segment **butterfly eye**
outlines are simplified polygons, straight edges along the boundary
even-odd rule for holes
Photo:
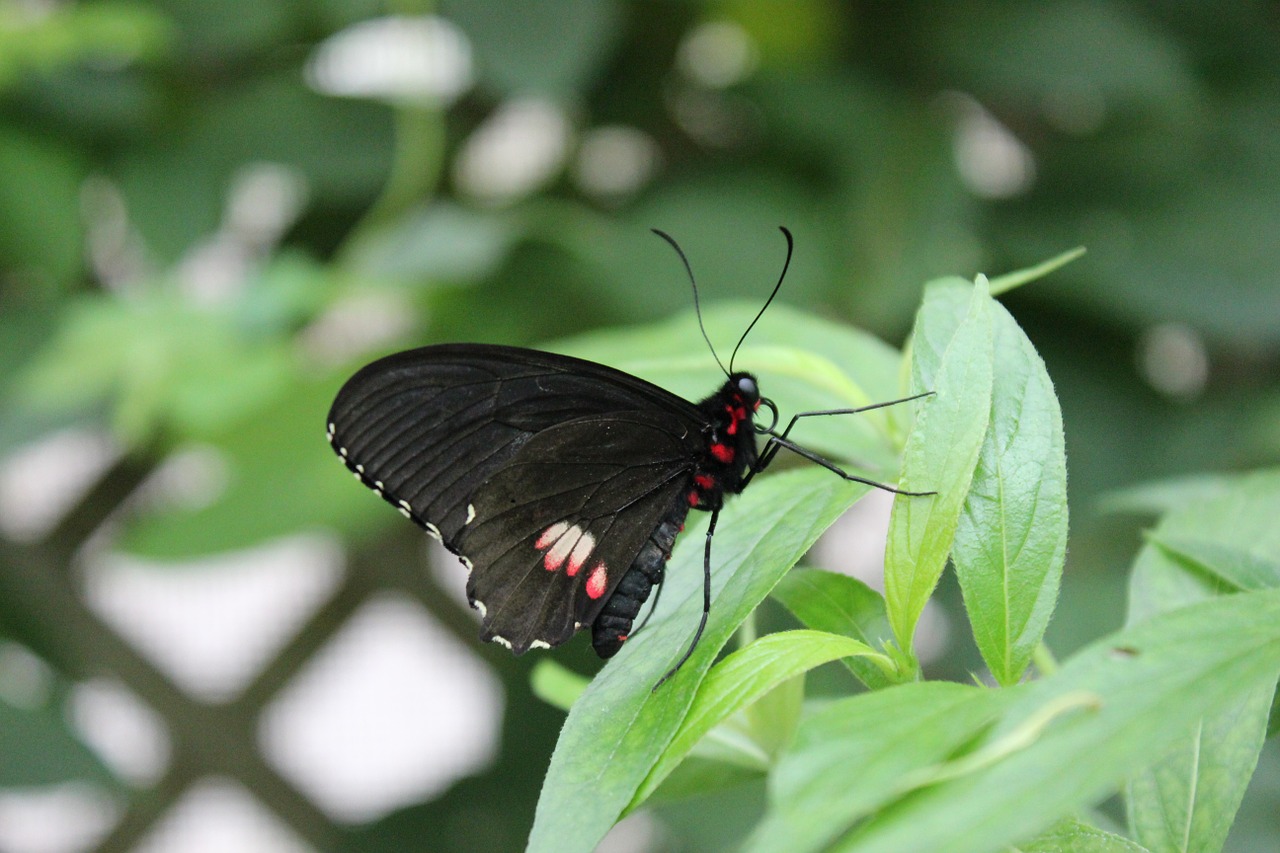
[[[754,380],[748,376],[744,376],[738,379],[737,387],[739,391],[746,399],[754,401],[759,398],[758,386]]]

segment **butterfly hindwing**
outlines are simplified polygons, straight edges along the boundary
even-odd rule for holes
[[[581,418],[548,428],[534,436],[474,494],[474,516],[458,537],[459,550],[474,566],[468,585],[469,599],[484,613],[484,638],[497,638],[518,654],[535,645],[556,646],[595,618],[648,539],[686,487],[699,440],[678,419],[664,413],[636,411]]]

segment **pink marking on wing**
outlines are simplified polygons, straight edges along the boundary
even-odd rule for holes
[[[562,566],[580,538],[582,534],[581,530],[576,526],[571,526],[544,555],[544,566],[549,571],[556,571]]]
[[[565,521],[561,521],[551,525],[543,531],[535,543],[535,547],[541,550],[545,549],[558,540],[569,530],[569,524]]]
[[[602,561],[597,563],[592,570],[585,587],[587,595],[592,599],[598,599],[603,595],[607,588],[608,581],[606,564]]]
[[[571,577],[576,575],[589,558],[595,547],[596,543],[595,537],[588,532],[583,532],[569,555],[567,573]]]

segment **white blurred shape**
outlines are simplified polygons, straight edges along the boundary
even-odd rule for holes
[[[111,679],[100,678],[76,685],[72,692],[70,705],[72,721],[86,743],[121,777],[139,786],[145,786],[157,781],[167,767],[170,754],[170,744],[167,731],[159,715],[119,682]]]
[[[192,695],[210,701],[223,701],[234,697],[325,598],[333,591],[341,577],[342,554],[335,542],[318,536],[294,536],[256,548],[177,565],[162,565],[126,555],[110,554],[91,560],[85,571],[86,597],[91,608]]]
[[[389,16],[361,21],[335,34],[320,44],[308,61],[305,71],[307,83],[321,93],[340,96],[377,98],[447,104],[469,89],[474,79],[470,45],[462,31],[446,19],[434,16]]]
[[[19,541],[34,541],[49,532],[118,457],[120,452],[118,445],[105,434],[83,429],[68,429],[56,432],[17,449],[0,463],[0,529],[6,536]]]
[[[978,196],[995,199],[1010,198],[1029,191],[1035,177],[1035,164],[1031,151],[1006,127],[972,97],[954,93],[948,101],[956,106],[957,120],[953,143],[953,152],[959,176],[967,188]]]
[[[250,163],[239,169],[232,178],[225,214],[225,228],[239,235],[247,242],[257,246],[268,247],[274,245],[286,229],[294,223],[301,212],[306,201],[308,188],[305,177],[298,171],[282,164],[269,162]]]
[[[551,102],[535,98],[518,98],[501,105],[473,133],[466,142],[455,164],[455,178],[462,191],[482,201],[497,204],[513,201],[537,189],[554,178],[565,162],[572,134],[571,124],[562,109]]]
[[[810,562],[816,567],[853,576],[882,593],[884,589],[883,571],[889,521],[893,500],[892,494],[873,488],[825,532],[811,551]],[[914,639],[915,653],[923,664],[936,659],[946,650],[949,634],[949,620],[941,608],[930,599],[923,612]]]
[[[8,853],[78,853],[89,848],[110,830],[117,819],[116,811],[109,797],[100,789],[81,783],[70,783],[36,789],[0,789],[0,849]]]
[[[737,23],[729,21],[711,21],[699,25],[691,30],[678,49],[676,60],[678,68],[692,80],[705,87],[718,89],[729,87],[747,78],[757,67],[759,60],[758,50],[747,31]]]
[[[386,288],[355,293],[337,300],[301,333],[301,343],[308,356],[326,365],[345,364],[362,354],[384,347],[405,336],[413,329],[415,310],[403,292]]]
[[[189,444],[171,453],[147,479],[136,494],[141,503],[170,511],[176,508],[194,510],[210,505],[223,493],[230,481],[230,467],[223,452],[212,445]]]
[[[332,816],[351,823],[373,820],[394,809],[431,798],[457,780],[486,766],[495,754],[501,724],[503,697],[499,682],[473,652],[459,644],[414,601],[390,594],[369,600],[264,711],[259,735],[267,758]]]
[[[656,142],[647,134],[637,128],[621,125],[598,127],[585,134],[579,147],[574,167],[574,179],[586,193],[599,196],[619,196],[633,193],[643,187],[656,172],[661,157]]]
[[[260,264],[302,211],[307,195],[307,182],[301,173],[281,164],[261,162],[244,166],[233,176],[220,228],[209,239],[190,250],[179,264],[178,275],[186,293],[199,303],[217,305],[242,293],[253,269]]]
[[[206,778],[194,783],[170,810],[133,849],[133,853],[265,853],[314,853],[314,850],[237,783],[219,778]]]
[[[1209,360],[1203,341],[1194,329],[1182,323],[1163,323],[1145,330],[1138,343],[1138,363],[1142,375],[1151,386],[1167,396],[1185,399],[1193,398],[1203,392],[1209,377]]]

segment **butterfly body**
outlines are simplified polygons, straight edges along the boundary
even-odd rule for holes
[[[666,559],[690,509],[719,510],[726,494],[738,492],[758,458],[753,417],[761,399],[753,376],[734,372],[720,389],[697,405],[634,376],[595,363],[534,350],[486,345],[450,344],[417,349],[389,356],[362,368],[340,391],[329,414],[329,441],[357,478],[438,539],[468,566],[467,599],[483,615],[481,638],[500,642],[519,655],[530,648],[557,646],[582,627],[593,625],[593,645],[602,658],[617,653],[654,585],[661,583]]]

